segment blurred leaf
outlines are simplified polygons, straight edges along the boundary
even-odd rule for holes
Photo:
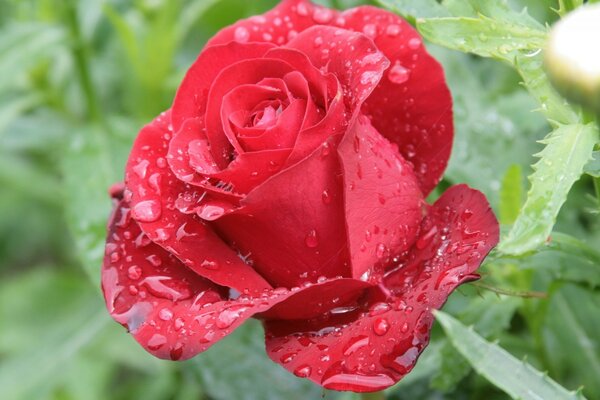
[[[207,10],[219,3],[222,0],[197,0],[192,2],[184,8],[184,10],[175,28],[176,29],[178,41],[180,42],[187,36],[194,26]]]
[[[600,398],[600,392],[600,342],[598,334],[600,330],[600,319],[591,317],[597,315],[600,302],[600,293],[588,291],[573,284],[568,284],[561,287],[553,293],[546,310],[545,319],[542,335],[545,348],[545,353],[549,363],[551,372],[558,377],[574,386],[584,386],[584,392],[591,398]]]
[[[533,167],[535,171],[529,178],[531,183],[526,202],[522,208],[516,221],[508,235],[502,240],[498,248],[502,252],[510,254],[522,254],[532,250],[546,241],[551,232],[558,213],[566,198],[574,182],[581,176],[584,167],[591,157],[593,147],[598,138],[598,132],[595,124],[581,125],[562,125],[541,142],[547,146],[537,155],[541,158]]]
[[[64,31],[61,27],[39,23],[31,24],[14,24],[5,26],[0,32],[0,65],[0,90],[19,82],[17,78],[41,60],[49,56],[65,43],[65,36]]]
[[[476,297],[468,304],[466,309],[462,310],[457,316],[464,324],[474,325],[475,329],[485,338],[490,338],[494,337],[504,330],[510,327],[510,322],[514,314],[522,300],[518,298],[514,298],[503,296],[501,297],[491,293],[488,293],[480,297]],[[471,370],[471,365],[460,354],[450,342],[446,342],[441,349],[440,365],[439,369],[433,376],[431,382],[431,386],[444,392],[450,392],[454,390],[461,380],[467,376]]]
[[[511,62],[518,51],[535,51],[544,46],[547,32],[527,26],[505,20],[495,20],[480,13],[479,18],[461,17],[437,18],[419,19],[416,24],[419,31],[424,37],[433,42],[456,50],[473,53],[485,57],[490,57]]]
[[[499,219],[502,224],[511,224],[515,222],[522,204],[523,199],[522,180],[523,180],[521,167],[517,163],[508,168],[502,181],[500,196],[500,208]]]
[[[265,400],[296,399],[300,400],[316,398],[320,398],[323,389],[307,380],[298,378],[286,371],[267,357],[264,347],[264,335],[258,321],[250,320],[228,337],[215,345],[211,349],[187,362],[188,367],[192,368],[201,381],[206,392],[215,400],[253,400],[258,399]]]
[[[531,154],[539,149],[539,145],[535,143],[547,132],[548,126],[543,117],[530,111],[536,105],[534,100],[520,87],[516,85],[518,77],[511,69],[490,60],[478,59],[444,49],[434,48],[432,53],[443,63],[448,83],[454,98],[455,138],[446,177],[454,183],[464,182],[484,192],[494,208],[498,205],[501,185],[499,180],[498,171],[503,171],[515,164],[527,169],[531,161]]]
[[[471,364],[481,375],[513,398],[522,400],[585,399],[580,393],[570,392],[525,362],[517,359],[497,345],[486,341],[473,330],[468,328],[449,315],[437,310],[435,314],[450,340],[456,348]]]
[[[558,0],[559,5],[559,9],[557,11],[559,15],[564,16],[570,12],[583,4],[585,2],[582,0]]]
[[[113,161],[108,144],[108,139],[100,128],[92,126],[75,134],[61,162],[64,179],[66,217],[78,251],[83,267],[96,287],[100,288],[100,269],[104,252],[104,245],[106,234],[106,225],[110,212],[111,204],[107,191],[110,185],[122,179],[123,173],[122,163]]]
[[[58,276],[42,269],[16,280],[4,281],[0,293],[2,297],[0,312],[0,323],[3,327],[0,351],[8,352],[12,356],[0,365],[0,383],[3,398],[14,399],[40,398],[63,370],[61,366],[66,364],[81,348],[89,343],[109,319],[105,312],[97,313],[99,300],[89,289],[88,285],[82,285],[76,278],[65,276]],[[43,304],[32,304],[35,300],[22,294],[45,295]],[[65,310],[56,321],[56,310]],[[22,380],[26,375],[27,384]],[[30,370],[35,366],[35,374]]]
[[[600,151],[594,151],[592,154],[592,159],[585,165],[584,170],[585,173],[592,176],[592,177],[599,178],[600,176]]]
[[[415,20],[419,18],[441,17],[450,15],[447,10],[435,0],[377,0],[378,3],[400,15],[414,24]]]

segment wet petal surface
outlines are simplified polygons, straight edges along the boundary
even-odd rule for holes
[[[265,322],[267,351],[271,359],[298,376],[310,379],[330,389],[369,392],[381,390],[393,385],[410,371],[429,340],[429,334],[433,319],[432,310],[441,307],[449,295],[459,284],[477,277],[474,273],[485,256],[498,241],[498,224],[483,194],[460,184],[448,190],[431,208],[423,223],[421,235],[405,259],[388,276],[381,287],[371,289],[369,295],[363,297],[361,307],[352,307],[311,320],[293,321],[269,320]]]

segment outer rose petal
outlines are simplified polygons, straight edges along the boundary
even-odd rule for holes
[[[282,45],[292,39],[300,32],[313,25],[331,23],[340,14],[336,11],[315,5],[305,0],[282,0],[275,8],[265,14],[238,21],[234,24],[220,31],[208,42],[207,46],[226,43],[234,40],[241,42],[267,42]]]
[[[339,276],[348,277],[350,273],[344,224],[342,184],[339,179],[340,168],[335,151],[341,135],[333,136],[304,160],[270,178],[247,195],[241,202],[242,207],[214,222],[220,234],[243,254],[250,254],[255,269],[275,286],[293,287],[308,281],[314,282],[321,276],[329,278]]]
[[[453,137],[452,98],[446,83],[442,67],[426,50],[419,35],[406,21],[394,14],[378,8],[365,6],[352,9],[341,14],[345,21],[344,28],[362,32],[372,38],[378,48],[391,61],[391,66],[384,77],[365,103],[362,111],[371,117],[374,126],[383,135],[393,142],[398,144],[403,157],[413,163],[422,190],[426,196],[441,179],[450,155]]]
[[[213,47],[206,46],[192,66],[191,66],[179,87],[172,108],[172,122],[175,133],[179,130],[186,119],[202,116],[205,112],[209,89],[217,75],[226,67],[241,60],[261,57],[274,46],[267,43],[256,43],[242,44],[233,42]]]
[[[451,292],[460,284],[475,277],[474,273],[485,256],[498,241],[498,224],[484,196],[463,184],[450,189],[436,202],[423,222],[423,235],[416,243],[405,262],[389,275],[381,292],[373,290],[364,307],[333,316],[329,320],[297,321],[265,321],[267,336],[266,343],[268,354],[273,360],[298,376],[308,378],[330,389],[365,392],[382,390],[394,384],[409,372],[429,340],[429,332],[433,321],[432,310],[441,307]]]
[[[409,249],[415,241],[422,217],[423,196],[419,188],[411,166],[398,154],[397,149],[375,130],[366,117],[360,116],[346,134],[339,147],[338,152],[344,175],[345,214],[349,249],[351,255],[352,273],[353,278],[379,282],[386,266],[390,264],[392,259]]]
[[[169,129],[170,121],[170,113],[164,113],[141,130],[133,146],[126,168],[126,185],[130,191],[132,216],[139,222],[142,230],[152,240],[176,256],[198,274],[220,285],[231,287],[241,292],[248,290],[254,291],[271,287],[268,283],[248,265],[243,262],[197,215],[181,213],[175,206],[178,196],[191,188],[177,179],[167,165],[166,158],[170,139],[173,132]]]
[[[148,351],[159,358],[177,360],[187,359],[205,350],[230,333],[248,318],[258,313],[268,311],[273,305],[278,305],[275,315],[285,313],[308,296],[315,302],[330,302],[330,291],[338,292],[338,296],[348,296],[345,292],[352,290],[351,295],[367,284],[347,279],[328,281],[293,291],[282,289],[269,289],[257,294],[253,297],[242,295],[234,299],[229,299],[229,290],[202,278],[191,271],[176,258],[151,241],[136,239],[144,236],[138,223],[130,218],[128,204],[122,199],[117,205],[110,222],[105,255],[102,271],[102,287],[107,307],[112,317],[127,328],[136,340]]]

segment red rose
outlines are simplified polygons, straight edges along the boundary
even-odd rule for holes
[[[399,16],[368,6],[337,13],[302,0],[284,0],[274,11],[239,22],[219,32],[206,46],[183,80],[171,108],[140,131],[127,164],[125,190],[113,190],[117,205],[110,221],[102,279],[107,307],[114,319],[124,325],[143,347],[160,358],[185,359],[202,352],[252,316],[264,321],[268,356],[288,370],[333,390],[374,391],[389,387],[409,372],[428,341],[433,309],[441,307],[452,290],[465,281],[478,277],[473,273],[498,239],[498,224],[483,194],[462,185],[452,187],[432,206],[423,201],[441,177],[449,156],[453,137],[451,99],[440,65],[427,53],[418,34]]]

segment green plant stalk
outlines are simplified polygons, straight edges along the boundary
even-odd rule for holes
[[[378,391],[380,392],[365,393],[361,394],[361,399],[364,400],[385,400],[385,395],[383,391]]]
[[[65,14],[66,20],[71,36],[72,44],[72,48],[75,64],[79,77],[86,103],[88,115],[92,121],[101,123],[102,119],[101,112],[96,93],[91,79],[89,57],[89,51],[82,36],[80,27],[78,21],[76,7],[74,1],[67,1],[65,7]]]

